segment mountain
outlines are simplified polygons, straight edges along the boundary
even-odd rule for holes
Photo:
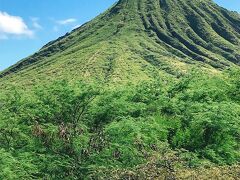
[[[49,43],[33,55],[21,61],[0,73],[0,179],[124,179],[138,180],[145,179],[240,179],[240,67],[240,17],[238,13],[229,11],[218,6],[210,0],[119,0],[114,6],[96,18],[58,39]]]
[[[14,82],[28,84],[34,84],[63,78],[70,79],[77,79],[94,80],[105,83],[132,82],[142,80],[151,79],[159,75],[163,77],[178,76],[192,68],[198,68],[203,69],[209,72],[217,72],[230,67],[240,65],[240,17],[238,13],[229,11],[217,5],[210,0],[120,0],[111,8],[93,20],[85,24],[62,37],[47,44],[34,54],[22,60],[4,71],[0,75],[1,79],[0,82]]]

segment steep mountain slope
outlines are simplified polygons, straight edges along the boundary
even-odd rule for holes
[[[168,77],[173,75],[178,76],[193,67],[198,67],[215,72],[232,66],[236,66],[240,64],[240,19],[239,14],[227,10],[218,6],[210,0],[121,0],[107,11],[88,23],[58,39],[45,45],[40,51],[9,68],[0,74],[0,80],[1,84],[7,83],[32,84],[57,79],[75,79],[96,80],[99,82],[109,82],[109,83],[129,81],[136,81],[153,78],[159,75]]]

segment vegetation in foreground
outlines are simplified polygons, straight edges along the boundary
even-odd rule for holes
[[[199,72],[193,72],[175,81],[164,81],[158,80],[117,88],[104,88],[93,84],[89,85],[82,82],[72,84],[66,81],[59,81],[47,86],[36,87],[31,92],[14,88],[1,93],[0,102],[0,179],[112,179],[120,179],[163,178],[169,177],[181,179],[200,177],[207,179],[217,175],[228,178],[239,178],[240,146],[240,91],[240,71],[228,71],[225,77],[205,75]]]

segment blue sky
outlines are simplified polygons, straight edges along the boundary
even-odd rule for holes
[[[105,10],[118,0],[0,0],[0,71],[10,66],[23,58],[28,56],[35,52],[48,42],[55,39],[76,27],[90,20]],[[224,7],[240,12],[240,4],[239,0],[215,0],[215,2]]]

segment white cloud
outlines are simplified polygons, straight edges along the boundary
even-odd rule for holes
[[[24,35],[30,37],[32,37],[34,33],[28,27],[25,23],[23,19],[20,17],[16,16],[12,16],[5,12],[1,12],[0,10],[0,31],[1,37],[7,37],[7,35]]]
[[[71,18],[67,19],[58,21],[56,22],[60,25],[66,25],[74,23],[78,20],[77,19]]]

